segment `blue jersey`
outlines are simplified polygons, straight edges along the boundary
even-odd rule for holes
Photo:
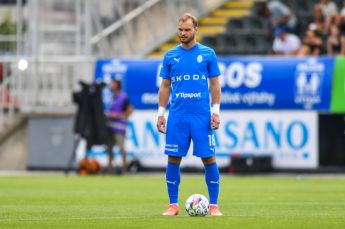
[[[203,114],[210,114],[210,93],[209,89],[208,78],[219,76],[220,72],[217,62],[217,58],[213,49],[198,43],[190,49],[186,50],[180,45],[170,50],[164,55],[163,66],[160,73],[160,76],[165,79],[171,80],[172,85],[171,90],[171,95],[170,114],[177,116],[193,116]]]

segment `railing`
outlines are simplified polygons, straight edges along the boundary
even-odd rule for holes
[[[210,10],[215,8],[225,2],[225,0],[149,0],[145,1],[133,10],[126,14],[122,9],[123,5],[126,0],[120,0],[117,9],[121,17],[105,28],[98,28],[98,33],[91,37],[91,43],[94,47],[95,52],[102,56],[118,56],[125,57],[142,56],[151,51],[158,45],[170,39],[176,32],[177,20],[183,13],[188,12],[192,13],[197,16],[205,15]],[[93,15],[93,20],[97,20],[97,15]]]
[[[18,59],[8,59],[0,58],[0,62],[2,65],[2,81],[0,84],[0,134],[13,125],[17,113],[56,113],[73,112],[75,107],[72,100],[72,92],[78,90],[79,86],[78,81],[83,80],[90,83],[94,65],[94,60],[89,58],[82,57],[76,58],[60,58],[33,61],[29,59],[27,69],[23,70],[18,70]]]
[[[14,114],[18,107],[18,101],[15,94],[15,90],[13,90],[14,79],[13,75],[14,63],[6,62],[1,62],[0,83],[0,134],[8,127],[12,125],[14,121]]]

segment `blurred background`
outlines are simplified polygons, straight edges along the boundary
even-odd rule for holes
[[[190,12],[199,18],[198,41],[213,48],[218,55],[221,72],[222,101],[221,108],[221,128],[216,132],[217,160],[222,173],[251,173],[279,171],[345,172],[345,1],[335,0],[283,0],[279,1],[247,0],[78,0],[0,0],[0,170],[56,170],[77,169],[79,161],[86,157],[96,159],[102,168],[107,166],[107,153],[104,145],[93,145],[89,148],[75,128],[78,106],[73,99],[73,93],[81,90],[80,81],[90,84],[104,83],[108,85],[102,89],[102,99],[105,109],[109,103],[109,84],[112,78],[122,79],[123,88],[135,110],[130,119],[126,137],[126,146],[130,162],[129,171],[134,172],[164,170],[166,159],[163,153],[165,137],[156,130],[157,95],[160,81],[158,76],[164,53],[178,44],[177,31],[178,18],[185,12]],[[199,171],[203,166],[197,158],[188,156],[181,166],[186,171]],[[115,145],[113,152],[115,156],[114,167],[120,166],[119,151]]]

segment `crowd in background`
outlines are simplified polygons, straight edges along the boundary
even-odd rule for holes
[[[272,47],[273,53],[279,55],[313,56],[324,55],[345,55],[345,0],[343,0],[340,10],[334,1],[328,0],[321,0],[314,5],[313,10],[313,21],[308,25],[307,29],[300,34],[296,33],[299,23],[296,16],[289,7],[280,1],[276,0],[271,0],[266,3],[264,7],[260,9],[259,15],[269,17],[271,26],[271,30],[275,36]]]

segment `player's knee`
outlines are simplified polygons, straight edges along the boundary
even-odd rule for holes
[[[210,156],[212,157],[202,158],[203,165],[204,164],[205,165],[214,163],[216,161],[216,157],[214,156]]]
[[[182,158],[182,157],[168,156],[168,161],[171,163],[179,164],[181,162]]]

